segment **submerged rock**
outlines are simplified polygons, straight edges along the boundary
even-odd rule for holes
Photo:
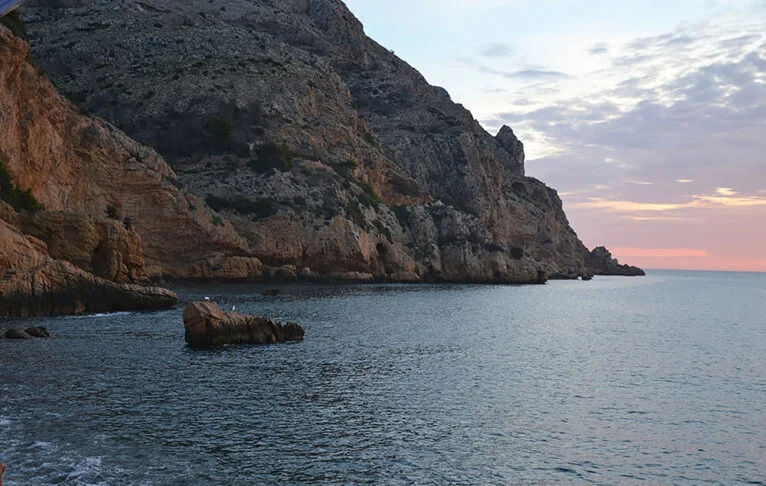
[[[5,332],[4,337],[7,339],[26,339],[30,337],[23,331],[18,329],[17,329],[10,329]]]
[[[50,337],[50,333],[47,328],[43,327],[31,327],[23,331],[30,336],[40,338],[45,338]]]
[[[205,348],[216,347],[231,344],[272,344],[272,343],[303,340],[304,332],[302,327],[294,323],[288,323],[284,324],[258,316],[252,316],[234,312],[223,312],[217,304],[209,302],[194,302],[187,305],[183,314],[185,330],[185,339],[189,346],[196,348]]]

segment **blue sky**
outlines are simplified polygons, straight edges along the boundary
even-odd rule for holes
[[[431,83],[447,88],[455,101],[464,104],[491,133],[508,123],[526,144],[528,173],[559,189],[573,225],[587,245],[608,244],[623,258],[654,268],[766,269],[766,114],[766,0],[586,1],[552,0],[390,0],[386,2],[346,0],[368,34],[422,72]]]

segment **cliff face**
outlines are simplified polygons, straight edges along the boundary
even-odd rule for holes
[[[170,163],[172,171],[154,151],[132,142],[110,125],[75,114],[34,69],[23,62],[23,47],[13,47],[14,68],[1,70],[15,93],[21,93],[20,79],[34,78],[39,104],[28,109],[2,108],[14,122],[8,150],[15,176],[49,208],[102,214],[111,204],[121,217],[129,217],[142,239],[150,275],[207,276],[216,268],[240,269],[242,262],[206,264],[209,253],[220,259],[259,257],[268,275],[368,279],[475,281],[480,282],[538,282],[550,275],[585,275],[588,252],[569,225],[556,192],[524,174],[524,148],[507,126],[494,138],[442,89],[430,86],[418,72],[366,36],[362,26],[339,0],[223,0],[65,1],[39,0],[24,10],[36,59],[60,90],[85,109],[98,114],[141,142],[155,147]],[[50,157],[52,141],[68,155],[56,164]],[[219,227],[204,202],[231,222]],[[249,276],[261,271],[252,259]],[[27,170],[21,160],[37,165]]]
[[[252,257],[246,241],[222,218],[214,213],[200,200],[182,188],[174,173],[156,152],[135,142],[108,123],[80,114],[72,104],[58,93],[45,76],[28,61],[28,45],[0,25],[0,158],[18,187],[29,189],[48,212],[22,217],[19,223],[21,231],[37,237],[49,245],[52,256],[70,261],[85,270],[115,281],[143,282],[148,277],[247,277],[260,274],[260,262]]]
[[[5,220],[12,212],[1,203],[3,217],[0,221],[0,316],[27,317],[31,316],[77,314],[87,312],[108,312],[172,307],[177,301],[175,294],[164,289],[117,283],[97,277],[66,261],[52,258],[45,243],[31,236],[24,234]]]

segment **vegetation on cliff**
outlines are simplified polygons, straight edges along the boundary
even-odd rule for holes
[[[22,210],[37,211],[42,209],[42,205],[35,198],[30,189],[23,190],[17,187],[13,182],[10,174],[6,165],[7,158],[0,155],[0,199],[6,202],[16,210]]]

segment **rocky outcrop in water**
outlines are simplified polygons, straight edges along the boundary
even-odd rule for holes
[[[47,328],[43,327],[31,327],[24,330],[16,329],[7,329],[3,335],[4,338],[16,340],[27,339],[31,337],[38,338],[46,338],[50,337],[50,333]]]
[[[233,344],[270,344],[279,342],[298,341],[303,340],[304,331],[298,324],[290,323],[282,324],[278,322],[258,316],[250,316],[235,312],[222,312],[217,304],[209,302],[194,302],[187,305],[183,314],[185,330],[185,339],[190,347],[199,348],[207,348]]]
[[[365,35],[362,25],[339,0],[274,1],[270,0],[214,0],[78,1],[75,5],[53,0],[38,0],[25,9],[35,56],[60,89],[81,107],[112,122],[139,141],[152,146],[170,162],[173,172],[148,148],[134,161],[186,186],[183,198],[199,197],[192,205],[203,212],[203,202],[222,215],[228,244],[216,250],[222,255],[262,260],[264,274],[315,279],[358,277],[404,281],[539,282],[551,275],[584,275],[588,252],[569,225],[557,193],[536,179],[525,177],[523,145],[508,126],[493,137],[441,88],[430,86],[417,71]],[[235,269],[221,262],[193,270],[177,257],[185,253],[200,261],[211,251],[209,227],[200,234],[202,253],[188,247],[174,255],[159,242],[188,240],[144,212],[140,218],[129,211],[140,203],[119,204],[119,212],[129,214],[144,242],[144,256],[168,273],[188,277],[214,276],[217,268]],[[36,195],[41,189],[40,181],[28,180]],[[257,265],[237,276],[255,276]],[[189,228],[179,216],[172,226]],[[134,187],[120,193],[129,199]]]
[[[631,276],[644,276],[645,272],[641,269],[637,267],[618,263],[617,259],[613,258],[609,250],[602,246],[594,249],[589,255],[588,262],[588,266],[594,275],[608,275]]]

